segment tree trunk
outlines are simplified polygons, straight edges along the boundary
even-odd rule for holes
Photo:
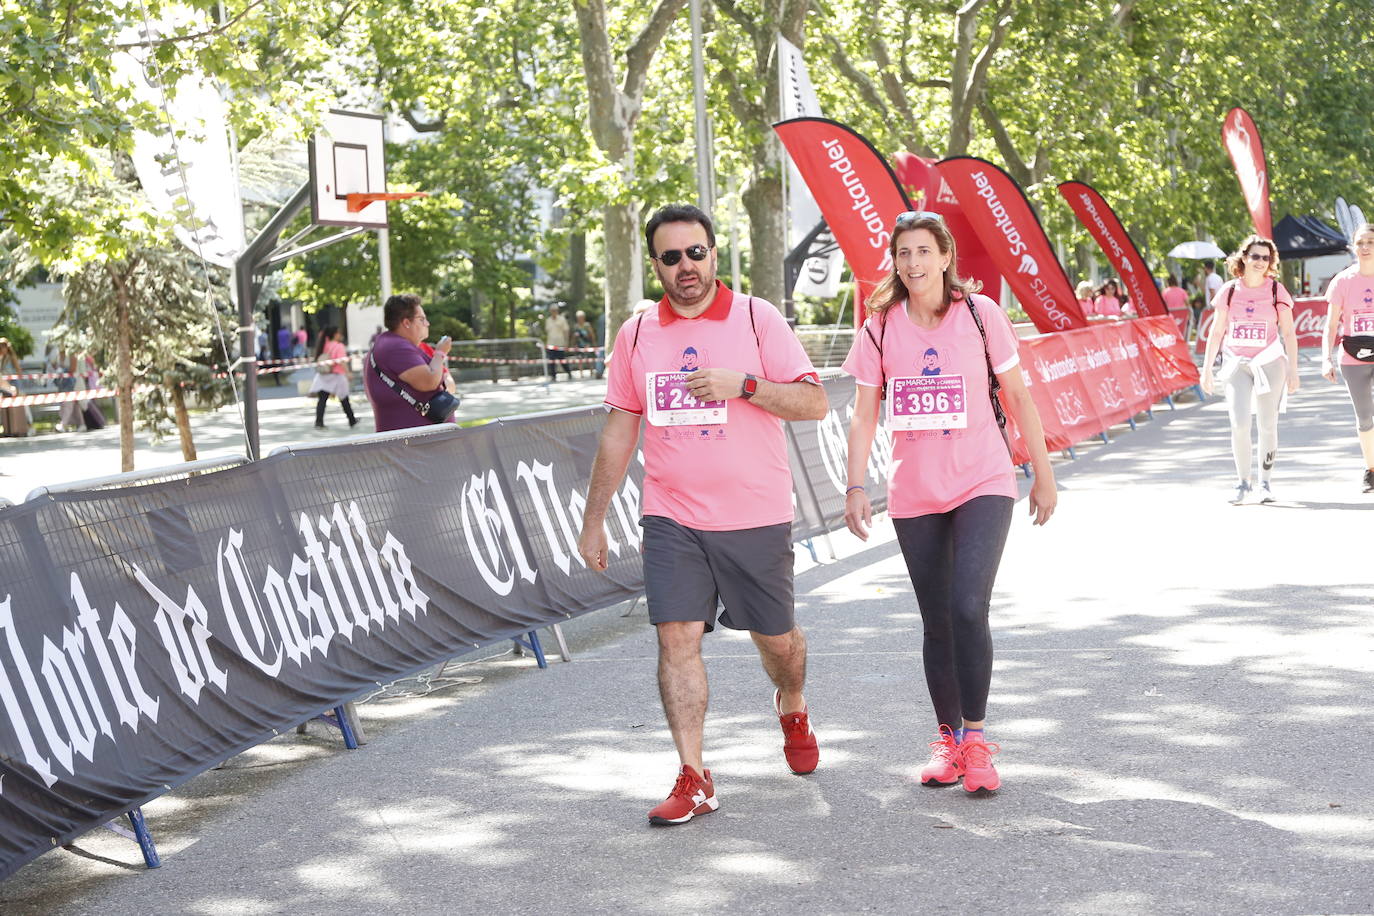
[[[767,155],[762,148],[755,155],[754,173],[750,186],[741,194],[748,214],[752,256],[749,274],[750,294],[767,300],[786,313],[783,262],[787,254],[785,236],[782,184],[775,158]],[[772,165],[764,161],[769,158],[775,159]]]
[[[117,405],[120,430],[120,451],[121,471],[126,473],[134,470],[134,433],[132,343],[129,297],[124,275],[112,269],[111,277],[116,299],[116,329]]]
[[[585,308],[586,300],[586,235],[582,231],[571,234],[569,241],[569,263],[570,273],[569,296],[569,305],[574,312],[578,309]]]
[[[606,342],[612,345],[620,325],[627,319],[634,304],[644,297],[644,283],[639,234],[639,210],[634,204],[607,205],[603,211],[605,234],[605,290]]]
[[[178,384],[172,384],[169,389],[174,409],[175,418],[184,462],[191,462],[197,460],[197,455],[183,390]]]

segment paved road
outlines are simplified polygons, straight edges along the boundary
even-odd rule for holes
[[[451,667],[439,683],[403,682],[361,708],[371,743],[351,753],[318,725],[305,737],[285,736],[233,760],[146,807],[166,864],[144,872],[132,844],[99,832],[43,857],[0,886],[2,913],[542,913],[546,912],[1213,913],[1374,913],[1374,759],[1366,702],[1374,688],[1374,616],[1368,540],[1374,498],[1358,492],[1359,454],[1342,392],[1306,370],[1306,388],[1283,419],[1277,506],[1228,506],[1227,420],[1220,402],[1181,407],[1058,464],[1061,510],[1045,530],[1018,517],[994,596],[997,656],[988,736],[1002,744],[1003,792],[982,800],[913,783],[933,726],[919,669],[919,621],[889,525],[869,547],[837,533],[838,562],[799,561],[799,614],[811,643],[809,697],[822,747],[822,767],[808,778],[786,772],[765,681],[747,637],[719,632],[707,641],[713,692],[707,739],[721,810],[679,828],[650,829],[643,815],[669,789],[676,764],[655,696],[653,637],[641,611],[627,619],[608,609],[567,627],[575,660],[540,671],[513,655]]]

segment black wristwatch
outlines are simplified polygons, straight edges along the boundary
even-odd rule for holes
[[[742,384],[742,388],[741,397],[747,400],[752,398],[756,394],[758,386],[758,378],[750,374],[746,374]]]

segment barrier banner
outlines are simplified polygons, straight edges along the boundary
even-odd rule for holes
[[[1167,314],[1167,308],[1151,274],[1137,247],[1112,209],[1096,190],[1085,183],[1072,181],[1059,184],[1057,188],[1079,220],[1083,224],[1117,272],[1139,316],[1153,316]]]
[[[927,209],[941,215],[954,239],[957,247],[959,273],[962,277],[978,280],[982,285],[982,292],[996,301],[1001,301],[1002,275],[968,220],[954,193],[935,166],[935,161],[902,151],[893,156],[895,172],[914,209]]]
[[[1222,124],[1222,141],[1233,164],[1256,233],[1264,238],[1273,239],[1273,228],[1270,207],[1266,160],[1259,131],[1252,118],[1244,108],[1236,107],[1229,111]]]
[[[1315,298],[1294,298],[1294,322],[1298,348],[1320,348],[1330,303],[1322,297]],[[1211,332],[1214,310],[1209,304],[1202,312],[1197,337],[1194,344],[1194,351],[1199,354],[1205,353],[1207,335]]]
[[[586,570],[576,550],[590,469],[606,414],[597,406],[407,438],[357,442],[285,454],[188,479],[114,489],[50,494],[0,512],[0,880],[39,855],[336,704],[466,651],[624,600],[643,591],[639,528],[642,467],[637,461],[614,495],[607,520],[610,566],[603,575]],[[789,424],[799,540],[843,525],[846,437],[855,384],[847,377],[826,381],[832,409],[824,421]],[[869,462],[874,509],[881,509],[891,444],[880,434]]]
[[[1083,327],[1087,324],[1069,280],[1058,260],[1029,202],[1011,177],[995,165],[974,157],[953,157],[938,162],[936,167],[963,206],[965,216],[1038,330],[1045,333]]]
[[[911,207],[888,163],[865,138],[841,124],[830,119],[806,117],[774,123],[774,129],[812,193],[856,280],[856,328],[865,320],[862,302],[891,269],[890,239],[892,226],[897,216]]]

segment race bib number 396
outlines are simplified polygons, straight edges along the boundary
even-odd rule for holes
[[[657,426],[718,425],[727,423],[727,405],[725,401],[705,402],[694,397],[686,385],[687,372],[663,372],[647,374],[647,385],[648,423]]]
[[[889,382],[887,427],[892,430],[929,430],[962,429],[968,426],[965,383],[962,375],[942,375],[938,376],[896,377]]]

